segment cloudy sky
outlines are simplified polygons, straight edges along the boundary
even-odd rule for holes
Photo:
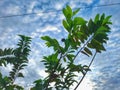
[[[120,23],[120,1],[118,0],[0,0],[0,48],[5,48],[9,47],[13,48],[17,47],[14,45],[18,42],[19,37],[16,35],[21,34],[33,37],[32,38],[31,48],[32,50],[29,57],[29,63],[28,65],[23,72],[25,76],[25,78],[16,80],[16,83],[18,83],[26,87],[26,86],[30,86],[33,81],[42,77],[46,76],[43,64],[40,63],[40,60],[42,60],[42,56],[51,53],[50,49],[46,48],[44,43],[45,42],[39,38],[44,35],[48,35],[59,40],[67,35],[67,34],[62,26],[62,19],[64,19],[64,17],[62,13],[61,9],[67,5],[67,4],[71,6],[73,9],[81,7],[81,11],[77,14],[87,20],[88,20],[93,17],[98,13],[102,14],[103,12],[107,15],[112,15],[111,19],[113,23],[113,25],[111,25],[111,32],[109,35],[110,40],[108,42],[105,46],[107,50],[107,51],[97,55],[93,64],[91,68],[93,70],[92,71],[88,73],[82,84],[79,88],[81,90],[120,90]],[[0,68],[5,70],[2,72],[4,75],[8,75],[8,71],[12,68],[9,66],[6,68]],[[85,58],[80,61],[76,61],[84,64],[88,64],[90,60],[86,60]],[[23,16],[19,16],[19,15],[24,14],[28,14],[31,13],[39,13],[37,14],[27,15]],[[102,6],[100,7],[95,7],[97,6]],[[108,5],[109,6],[104,6],[104,5]],[[85,7],[89,7],[90,8],[85,8]],[[13,16],[14,17],[10,17],[8,16]]]

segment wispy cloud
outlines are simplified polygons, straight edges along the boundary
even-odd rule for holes
[[[106,1],[104,0],[52,0],[54,1],[48,0],[18,0],[20,1],[14,0],[11,1],[7,0],[4,0],[0,1],[0,16],[18,14],[26,13],[30,13],[34,12],[35,13],[40,13],[36,15],[34,15],[22,16],[9,18],[1,19],[0,22],[0,39],[1,43],[0,44],[1,48],[9,47],[15,47],[14,43],[15,44],[16,44],[19,38],[16,34],[22,34],[27,35],[32,37],[32,42],[31,44],[32,50],[30,54],[30,60],[28,65],[23,72],[25,76],[25,79],[18,79],[22,85],[26,85],[32,83],[33,81],[42,77],[43,73],[45,77],[44,67],[43,63],[40,63],[42,56],[47,54],[48,53],[52,53],[44,44],[44,42],[39,38],[43,35],[49,35],[60,40],[61,38],[66,36],[67,33],[64,30],[62,26],[62,20],[64,17],[62,14],[62,8],[67,4],[69,4],[73,8],[77,8],[87,6],[95,6],[103,4],[119,2],[119,0],[115,0],[114,2],[111,0]],[[84,86],[86,82],[86,86],[84,87],[80,86],[80,90],[85,90],[86,87],[89,87],[89,90],[100,90],[119,90],[120,86],[119,87],[120,83],[119,81],[120,79],[119,75],[120,71],[119,66],[120,68],[120,58],[119,54],[120,46],[120,24],[119,26],[120,18],[119,19],[120,14],[119,9],[120,9],[119,5],[115,5],[117,6],[109,6],[96,8],[92,7],[83,9],[80,10],[82,11],[78,14],[88,20],[89,18],[93,18],[97,13],[101,13],[100,14],[104,13],[107,15],[112,15],[112,20],[113,24],[111,27],[111,32],[109,35],[110,39],[106,45],[107,51],[102,54],[98,54],[92,67],[92,72],[90,72],[90,76],[88,75],[85,80],[83,84],[83,86]],[[89,60],[85,60],[88,58],[82,58],[84,59],[78,62],[88,64]],[[8,69],[4,69],[4,74],[9,72],[6,70]]]
[[[54,31],[59,32],[61,31],[56,27],[54,26],[48,25],[44,28],[35,30],[38,32],[47,32],[49,31],[56,32]]]

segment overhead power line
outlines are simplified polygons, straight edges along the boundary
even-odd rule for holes
[[[57,12],[61,11],[62,10],[50,11],[52,10],[48,11],[38,12],[34,13],[36,12],[31,13],[27,13],[19,14],[12,15],[0,16],[0,19],[5,18],[15,17],[20,16],[24,16],[31,15],[35,15],[43,13]],[[111,6],[116,5],[120,5],[120,3],[114,3],[110,4],[107,4],[94,6],[90,6],[80,7],[80,9],[93,8],[100,7]]]
[[[113,3],[109,4],[106,4],[94,6],[87,6],[83,8],[89,8],[93,7],[93,8],[97,7],[101,7],[110,6],[116,5],[120,5],[120,3]]]

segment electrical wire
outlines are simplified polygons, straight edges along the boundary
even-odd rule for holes
[[[63,10],[57,10],[55,11],[50,11],[38,12],[34,13],[36,12],[31,13],[27,13],[21,14],[12,15],[0,16],[0,19],[8,18],[13,17],[21,16],[34,15],[40,14],[43,13],[41,14],[45,13],[58,12]],[[107,4],[94,6],[90,6],[80,7],[80,9],[93,8],[100,7],[111,6],[116,5],[120,5],[120,3],[114,3],[110,4]]]

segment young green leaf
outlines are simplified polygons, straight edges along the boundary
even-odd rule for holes
[[[100,21],[101,19],[102,23],[105,18],[105,15],[104,12],[101,16]]]
[[[80,10],[80,8],[79,8],[74,11],[73,12],[73,16],[75,16]]]
[[[108,16],[103,20],[103,24],[102,22],[103,26],[105,24],[109,24],[110,21],[109,21],[112,16]]]
[[[71,7],[68,5],[67,4],[66,8],[68,12],[68,16],[69,14],[71,18],[72,17],[72,13],[73,15]]]
[[[46,45],[49,47],[53,47],[55,51],[60,49],[60,47],[58,41],[55,39],[53,39],[48,36],[44,36],[40,38],[46,41]]]
[[[85,25],[86,23],[86,22],[83,18],[79,17],[75,17],[74,20],[74,25]]]
[[[99,22],[99,19],[100,15],[98,13],[95,17],[94,21],[96,24],[98,20]]]
[[[104,26],[102,26],[98,28],[97,32],[102,32],[107,33],[105,32],[110,32],[109,28]]]
[[[62,23],[64,27],[68,32],[70,32],[70,28],[68,23],[67,23],[64,19]]]
[[[67,18],[67,11],[64,7],[63,10],[62,10],[65,17]]]

